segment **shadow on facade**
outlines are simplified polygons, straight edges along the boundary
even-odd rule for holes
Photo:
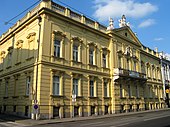
[[[36,56],[37,50],[33,50],[23,49],[21,48],[23,42],[19,42],[22,44],[17,44],[18,48],[13,48],[13,46],[9,47],[6,51],[1,51],[0,77],[0,118],[4,121],[11,121],[20,120],[28,118],[30,118],[31,114],[30,115],[30,110],[32,110],[32,99],[30,95],[31,93],[32,95],[34,91],[35,93],[35,86],[32,85],[36,83],[34,83],[36,79],[34,79],[34,78],[36,74],[35,70],[36,64]],[[30,48],[32,47],[27,47]],[[17,117],[20,116],[22,117]]]

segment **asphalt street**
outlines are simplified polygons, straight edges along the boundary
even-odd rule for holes
[[[17,123],[17,119],[18,120],[22,121],[22,118],[13,118],[13,116],[8,116],[4,117],[4,115],[0,115],[0,127],[26,127],[24,126],[31,127],[170,127],[170,110],[164,110],[162,111],[149,112],[130,114],[132,115],[124,115],[107,117],[94,119],[84,120],[77,120],[69,122],[65,122],[64,119],[59,122],[54,122],[43,124],[43,123],[38,125],[30,126],[32,124],[24,124],[24,122],[20,123]]]
[[[81,121],[76,121],[61,123],[56,123],[40,125],[34,126],[37,127],[170,127],[170,111],[162,111],[160,112],[155,112],[149,113],[139,114],[128,116],[114,117],[91,120]]]

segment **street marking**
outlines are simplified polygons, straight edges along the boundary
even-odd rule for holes
[[[0,125],[3,125],[9,127],[23,127],[27,125],[20,124],[13,122],[0,122]]]
[[[167,116],[160,116],[151,118],[145,119],[142,121],[147,121],[157,119],[166,117],[170,116],[170,115],[165,115]]]

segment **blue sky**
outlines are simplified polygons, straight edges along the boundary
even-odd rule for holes
[[[170,0],[59,0],[66,4],[78,10],[84,14],[89,16],[106,26],[108,25],[108,21],[109,17],[113,17],[114,23],[115,28],[118,28],[118,21],[121,17],[123,13],[124,15],[125,13],[127,22],[130,22],[131,28],[134,32],[136,32],[138,37],[142,44],[153,49],[158,46],[158,51],[163,51],[170,54],[170,49],[169,51],[170,43],[170,18],[169,14],[170,10],[169,4],[170,6]],[[0,35],[5,32],[13,25],[9,24],[5,25],[4,23],[20,13],[24,10],[29,7],[33,4],[39,0],[3,0],[2,2],[1,0],[0,17]],[[22,17],[24,15],[22,15],[15,19],[16,20],[11,21],[11,23],[15,23],[18,19]],[[61,4],[58,0],[52,0],[57,3]]]

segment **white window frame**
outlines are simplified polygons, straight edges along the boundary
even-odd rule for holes
[[[53,95],[60,95],[60,86],[61,88],[60,83],[60,76],[53,76]],[[56,80],[57,79],[59,80]]]

